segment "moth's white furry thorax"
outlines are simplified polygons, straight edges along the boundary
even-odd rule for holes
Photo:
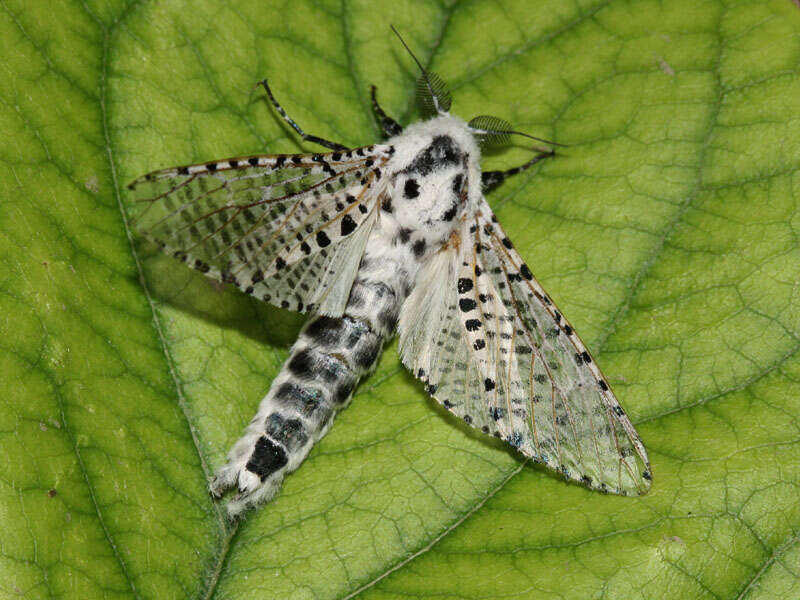
[[[403,163],[402,157],[404,149],[406,154],[406,164],[429,144],[433,138],[442,135],[451,137],[470,157],[470,167],[480,173],[480,150],[476,140],[467,123],[458,117],[447,114],[411,124],[406,126],[402,134],[390,139],[388,143],[394,144],[398,152],[399,164]]]
[[[406,166],[437,136],[447,136],[453,139],[456,144],[469,159],[465,166],[469,176],[468,185],[470,202],[472,206],[477,207],[482,196],[482,188],[480,179],[481,171],[480,163],[481,155],[479,146],[467,123],[458,117],[447,114],[409,125],[404,129],[404,133],[388,141],[394,145],[397,151],[396,159],[398,167],[402,169]]]
[[[401,239],[417,250],[417,258],[429,257],[446,243],[465,216],[473,214],[481,201],[480,150],[467,124],[456,116],[444,115],[408,126],[402,134],[387,141],[394,149],[394,154],[387,165],[386,197],[390,199],[392,209],[381,214],[385,230],[396,229]]]

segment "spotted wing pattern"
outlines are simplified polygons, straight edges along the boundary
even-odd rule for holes
[[[619,494],[639,494],[648,491],[651,477],[647,454],[633,427],[586,348],[535,279],[502,230],[484,200],[480,210],[463,224],[458,244],[450,244],[426,265],[400,315],[400,348],[402,360],[428,387],[429,393],[468,424],[508,442],[526,456],[592,488]]]
[[[256,156],[230,159],[157,171],[139,178],[128,187],[135,192],[136,227],[168,253],[218,281],[234,284],[245,292],[283,308],[339,316],[343,310],[377,211],[376,202],[382,184],[381,169],[394,151],[390,146],[381,145],[324,154]]]

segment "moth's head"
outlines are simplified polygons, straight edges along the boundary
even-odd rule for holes
[[[419,67],[421,74],[417,81],[417,97],[424,115],[436,117],[448,116],[452,102],[452,98],[447,85],[439,75],[424,68],[395,28],[391,26],[392,31],[396,34],[405,48]],[[473,118],[467,124],[467,129],[478,141],[482,147],[493,147],[507,144],[511,135],[519,135],[548,144],[556,146],[564,146],[560,144],[513,130],[510,123],[500,118],[487,115],[481,115]]]

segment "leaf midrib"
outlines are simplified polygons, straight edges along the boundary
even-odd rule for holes
[[[133,0],[113,23],[107,27],[95,16],[84,2],[83,7],[86,12],[103,32],[103,48],[99,86],[100,86],[99,102],[102,119],[102,131],[113,189],[125,233],[141,286],[152,315],[152,323],[162,350],[169,375],[175,387],[175,393],[206,479],[210,480],[211,474],[207,458],[202,450],[198,434],[169,350],[158,313],[144,275],[143,269],[135,245],[131,229],[123,205],[109,129],[109,117],[107,108],[108,94],[108,59],[111,45],[114,34],[135,9],[142,4],[142,0]],[[220,503],[212,502],[213,509],[217,517],[218,550],[212,560],[209,576],[203,579],[205,591],[201,588],[201,597],[211,598],[215,590],[233,539],[238,529],[238,522],[231,523],[227,518]],[[135,585],[119,552],[103,520],[93,492],[92,500],[109,544],[135,597],[139,598]],[[88,474],[81,461],[77,446],[74,445],[78,460],[90,491],[92,487]]]
[[[758,582],[773,564],[794,545],[800,543],[800,534],[796,535],[790,536],[782,543],[775,548],[769,557],[764,563],[759,570],[747,584],[743,588],[740,594],[736,595],[736,600],[741,600],[746,597],[749,591],[758,585]]]

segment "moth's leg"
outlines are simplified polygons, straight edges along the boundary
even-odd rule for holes
[[[484,171],[481,175],[483,191],[488,191],[497,187],[510,177],[518,174],[528,169],[543,159],[554,156],[555,152],[551,150],[550,152],[542,153],[538,154],[526,163],[518,167],[502,171]]]
[[[372,85],[371,88],[371,95],[372,107],[378,121],[385,136],[388,138],[401,134],[403,132],[403,128],[393,119],[385,113],[378,103],[376,96],[376,86]]]
[[[312,142],[336,151],[349,150],[347,146],[326,140],[317,136],[306,134],[293,119],[290,118],[282,107],[277,101],[273,95],[266,80],[263,80],[258,83],[263,86],[272,104],[281,116],[301,137],[305,141]]]

